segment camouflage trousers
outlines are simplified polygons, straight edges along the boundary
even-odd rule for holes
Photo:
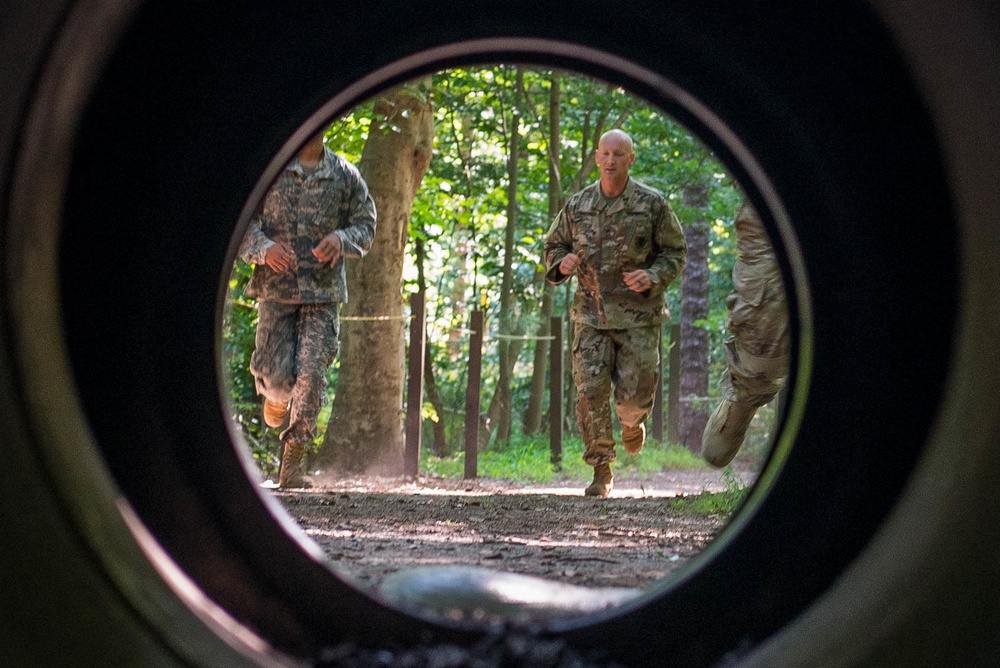
[[[643,423],[651,410],[659,374],[660,325],[623,329],[600,329],[576,322],[573,346],[573,378],[578,392],[577,415],[578,423],[585,448],[583,460],[591,466],[616,460],[610,403],[613,392],[615,411],[622,425],[636,427]]]
[[[734,290],[727,298],[728,315],[726,325],[731,335],[725,340],[727,368],[720,383],[724,397],[730,401],[748,403],[758,407],[768,403],[783,388],[788,371],[789,360],[788,311],[785,293],[777,262],[770,258],[764,258],[751,264],[738,259],[733,271]]]
[[[283,403],[291,402],[287,426],[280,434],[281,441],[311,442],[315,436],[316,421],[321,407],[325,400],[326,375],[339,350],[339,303],[289,304],[261,300],[258,304],[258,319],[255,348],[251,358],[250,369],[255,381],[257,392],[272,401]]]

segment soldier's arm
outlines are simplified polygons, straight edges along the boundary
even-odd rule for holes
[[[546,268],[546,278],[550,283],[558,285],[566,281],[570,276],[561,272],[559,266],[563,259],[572,252],[572,238],[570,226],[570,217],[565,207],[557,216],[547,233],[544,242],[544,261]]]
[[[266,260],[267,251],[276,244],[275,242],[267,237],[263,233],[259,216],[254,216],[241,242],[238,254],[243,261],[249,264],[264,265]]]
[[[372,246],[376,228],[377,214],[374,201],[364,180],[357,173],[351,184],[351,206],[346,227],[338,229],[335,233],[341,240],[343,256],[349,258],[361,258],[365,256]]]
[[[663,200],[657,219],[654,223],[654,230],[656,246],[659,250],[652,264],[647,270],[653,282],[661,285],[664,290],[683,270],[686,260],[686,242],[679,221],[667,201]]]

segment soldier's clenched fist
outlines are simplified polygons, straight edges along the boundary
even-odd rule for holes
[[[265,262],[274,272],[281,273],[291,268],[295,259],[295,255],[293,250],[289,244],[285,243],[276,243],[268,249],[265,256]]]
[[[569,253],[563,257],[559,265],[559,271],[564,275],[569,275],[573,273],[581,263],[581,258],[574,253]]]
[[[335,265],[340,258],[342,253],[342,239],[334,232],[332,232],[324,237],[312,251],[313,255],[323,263],[328,263],[332,266]]]

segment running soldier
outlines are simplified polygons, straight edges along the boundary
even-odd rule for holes
[[[770,402],[783,387],[789,364],[788,314],[785,293],[774,249],[756,211],[745,201],[738,211],[735,220],[738,250],[738,257],[732,273],[734,289],[727,298],[728,315],[726,325],[731,335],[725,340],[727,368],[721,381],[723,400],[710,417],[703,434],[702,455],[709,464],[720,468],[729,464],[741,448],[750,423],[758,408]]]
[[[554,221],[544,242],[547,281],[559,285],[575,273],[578,281],[570,315],[575,324],[573,348],[573,377],[578,391],[577,418],[585,449],[583,460],[595,468],[593,482],[584,490],[587,496],[606,497],[614,485],[611,464],[616,458],[609,401],[613,390],[616,412],[622,425],[622,445],[628,454],[638,454],[645,441],[645,420],[651,410],[658,378],[661,323],[669,316],[663,295],[682,270],[686,259],[686,244],[678,221],[664,195],[628,176],[635,159],[632,138],[617,128],[606,133],[599,140],[595,161],[600,170],[600,179],[572,197]]]
[[[376,224],[376,207],[366,184],[355,167],[325,147],[322,132],[311,139],[284,170],[266,195],[241,244],[240,257],[255,266],[245,294],[258,299],[258,321],[255,346],[250,365],[258,394],[264,395],[263,418],[269,427],[284,427],[279,436],[284,448],[277,487],[305,487],[303,459],[306,445],[314,439],[317,417],[325,399],[326,375],[339,350],[339,304],[348,300],[344,258],[363,258],[372,245]]]

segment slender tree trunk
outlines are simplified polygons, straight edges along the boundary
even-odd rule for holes
[[[480,435],[479,446],[481,450],[486,448],[493,433],[497,430],[497,440],[501,440],[498,424],[506,413],[509,417],[509,398],[507,404],[503,404],[503,398],[498,391],[494,391],[487,408],[480,421]],[[519,356],[523,343],[522,341],[508,341],[508,356],[511,366]],[[509,383],[510,371],[506,374]]]
[[[427,399],[433,407],[438,420],[432,421],[433,445],[433,453],[442,457],[451,453],[447,439],[444,420],[445,416],[444,408],[433,371],[433,354],[431,342],[427,340],[425,354],[425,391]]]
[[[424,381],[426,397],[433,407],[437,420],[431,420],[433,435],[433,452],[439,456],[444,456],[448,454],[448,446],[444,426],[444,408],[440,398],[434,374],[434,359],[432,342],[425,336],[425,348]],[[426,298],[425,254],[423,238],[417,238],[414,244],[416,259],[418,291],[425,295],[425,305]]]
[[[517,226],[517,204],[516,199],[518,182],[519,134],[520,117],[516,92],[523,88],[523,71],[518,67],[516,74],[515,100],[512,104],[506,133],[508,154],[507,163],[508,180],[507,191],[507,218],[501,286],[499,317],[499,333],[512,334],[513,270],[514,243]],[[488,443],[495,429],[497,442],[509,442],[511,434],[512,412],[511,388],[513,368],[521,346],[508,339],[502,338],[498,340],[499,356],[498,379],[486,418],[485,429],[481,429],[480,448]]]
[[[413,198],[430,163],[434,131],[431,104],[399,88],[376,101],[375,113],[387,119],[383,124],[373,123],[359,166],[373,196],[379,214],[374,245],[365,260],[348,262],[347,271],[350,301],[344,305],[338,385],[329,424],[317,463],[322,467],[345,471],[398,475],[402,472],[403,434],[403,406],[405,330],[403,315],[402,282],[403,259]],[[375,318],[387,316],[392,319],[357,321],[348,318]]]
[[[535,341],[533,365],[528,404],[523,423],[523,429],[525,434],[532,434],[541,432],[544,413],[547,371],[550,347],[550,341],[546,338],[551,336],[551,317],[553,309],[552,286],[545,281],[544,274],[540,277],[540,287],[542,291],[542,299],[539,316],[540,320],[537,332],[538,340]]]
[[[547,363],[549,358],[550,342],[542,338],[551,336],[551,318],[553,311],[553,286],[546,281],[543,268],[537,277],[542,291],[541,311],[538,332],[539,339],[535,344],[533,367],[529,399],[524,421],[524,433],[529,434],[541,432],[544,413]],[[550,80],[548,158],[549,169],[548,192],[548,208],[549,220],[553,220],[562,206],[560,163],[561,159],[560,115],[561,93],[559,74],[553,74]],[[550,379],[552,383],[561,382],[561,379]]]
[[[682,279],[680,410],[680,435],[683,443],[694,452],[700,451],[701,437],[708,418],[707,406],[704,400],[708,391],[709,341],[707,328],[693,324],[708,317],[709,312],[708,301],[709,277],[708,262],[709,226],[703,214],[699,213],[697,219],[685,229],[687,248],[687,262]],[[708,204],[708,188],[698,185],[685,187],[682,195],[685,206],[704,210]]]

